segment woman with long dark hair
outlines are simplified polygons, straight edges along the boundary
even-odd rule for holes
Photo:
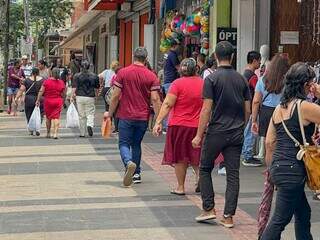
[[[31,116],[36,104],[36,100],[41,87],[43,83],[43,78],[39,76],[39,69],[37,68],[33,68],[31,77],[27,78],[23,83],[20,88],[15,99],[14,100],[17,106],[17,104],[20,98],[23,94],[25,91],[25,108],[24,106],[27,122],[29,122]],[[43,117],[43,106],[44,105],[40,104],[40,109]],[[41,132],[36,132],[36,135],[39,136]],[[34,134],[34,132],[30,132],[30,136]]]
[[[262,144],[264,147],[264,142],[271,117],[275,108],[280,102],[281,97],[284,84],[284,77],[290,67],[288,58],[279,54],[274,56],[267,71],[266,75],[262,78],[260,78],[256,86],[255,92],[252,105],[252,132],[259,135],[262,139]]]
[[[300,107],[301,111],[301,115],[307,142],[312,144],[312,138],[315,128],[315,124],[320,124],[320,106],[306,101],[307,96],[311,91],[318,99],[320,96],[320,86],[312,82],[316,75],[312,69],[303,63],[296,63],[290,69],[286,76],[284,89],[280,104],[274,111],[268,130],[266,140],[266,163],[270,167],[271,181],[274,183],[278,190],[274,213],[270,222],[261,237],[261,240],[281,240],[281,234],[294,215],[295,217],[295,232],[297,240],[312,240],[310,219],[311,217],[311,210],[306,197],[305,190],[306,172],[304,162],[298,159],[297,155],[300,149],[289,135],[288,131],[298,142],[303,143],[299,122],[299,115],[298,108]]]

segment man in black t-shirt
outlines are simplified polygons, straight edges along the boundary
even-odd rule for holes
[[[226,170],[227,182],[226,197],[223,219],[220,223],[228,228],[233,227],[233,216],[236,212],[239,190],[239,179],[240,157],[243,141],[243,131],[250,114],[250,103],[251,97],[247,81],[238,73],[232,68],[231,64],[234,53],[233,46],[228,42],[224,41],[217,44],[215,53],[219,66],[216,72],[208,76],[205,80],[203,92],[204,103],[201,112],[197,134],[192,143],[194,147],[199,147],[204,137],[200,164],[200,183],[201,195],[203,203],[203,213],[195,219],[200,222],[216,218],[214,195],[212,183],[211,173],[214,167],[214,163],[213,159],[217,159],[218,155],[222,153],[224,157],[224,162]],[[204,131],[207,131],[206,135],[204,136]]]

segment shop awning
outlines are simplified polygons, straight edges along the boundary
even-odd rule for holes
[[[75,38],[77,38],[81,37],[81,33],[90,26],[95,23],[96,23],[97,19],[102,15],[104,15],[104,12],[98,11],[96,11],[92,10],[94,11],[89,11],[79,19],[77,23],[76,22],[75,27],[73,31],[64,41],[60,43],[59,47],[68,48],[72,43]]]
[[[89,3],[89,10],[117,10],[118,4],[121,4],[125,1],[123,0],[90,0]]]

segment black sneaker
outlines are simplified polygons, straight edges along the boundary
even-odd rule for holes
[[[248,159],[244,159],[242,162],[243,165],[249,167],[258,167],[262,166],[262,162],[259,160],[252,158]]]
[[[38,131],[36,131],[36,136],[40,136],[40,132]]]
[[[132,179],[134,184],[140,184],[142,182],[141,179],[141,175],[139,174],[134,174],[133,178]]]
[[[93,130],[91,126],[88,126],[88,128],[87,126],[88,134],[91,138],[93,135]]]

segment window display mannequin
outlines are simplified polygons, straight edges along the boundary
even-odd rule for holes
[[[270,61],[269,62],[270,54],[270,49],[268,45],[266,44],[265,44],[260,47],[261,61],[261,65],[259,69],[255,72],[258,77],[262,77],[265,73],[268,65],[269,65]]]
[[[261,63],[260,68],[254,73],[256,73],[258,77],[263,77],[265,74],[267,69],[270,62],[269,60],[270,54],[270,49],[268,45],[265,44],[260,47],[261,61]],[[264,137],[260,137],[258,140],[257,144],[258,148],[258,153],[254,158],[260,159],[264,159],[265,151],[265,139]]]

